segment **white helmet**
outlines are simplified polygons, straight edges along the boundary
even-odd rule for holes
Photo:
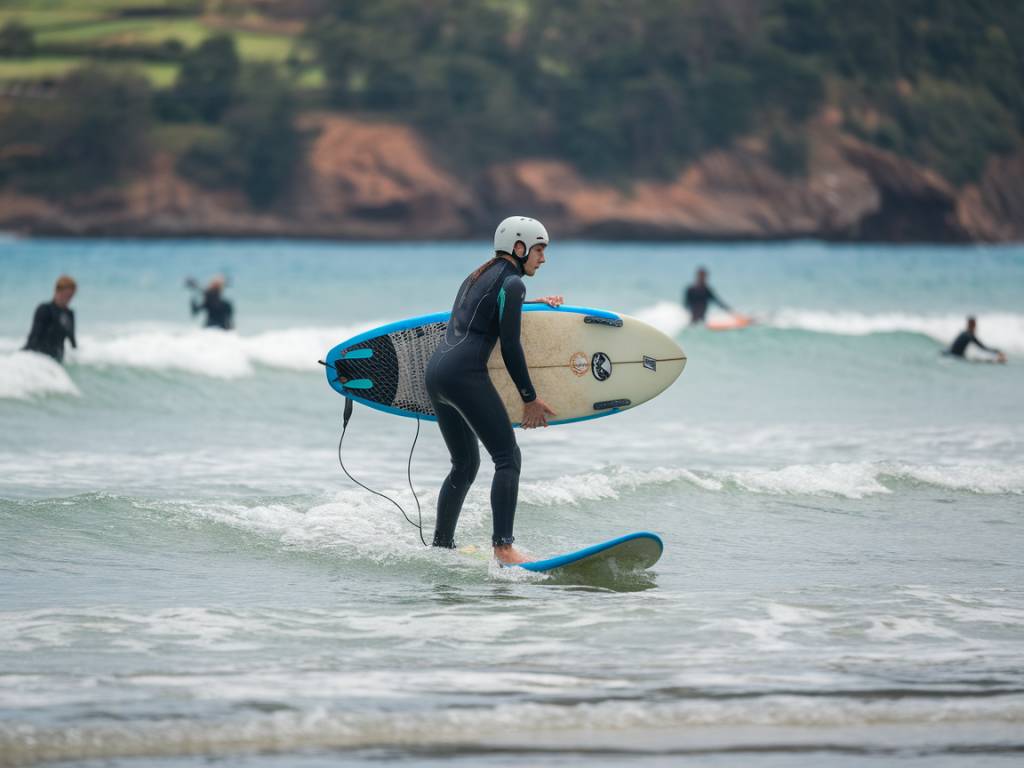
[[[494,238],[494,250],[515,255],[514,247],[516,242],[521,241],[526,245],[527,255],[532,246],[538,243],[546,245],[549,243],[549,236],[543,224],[535,219],[519,216],[513,216],[505,219],[497,227]]]

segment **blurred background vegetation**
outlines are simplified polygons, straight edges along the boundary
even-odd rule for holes
[[[751,134],[763,138],[775,166],[786,175],[801,175],[808,166],[808,122],[831,108],[842,130],[932,168],[957,185],[977,179],[987,158],[1019,147],[1024,123],[1024,6],[1017,0],[412,0],[0,0],[0,184],[60,199],[119,182],[140,169],[158,150],[173,154],[179,173],[206,187],[242,189],[255,207],[270,206],[287,191],[301,163],[303,138],[294,119],[302,111],[333,110],[412,125],[422,131],[446,166],[471,172],[489,163],[531,157],[553,157],[571,162],[587,176],[616,180],[669,177],[701,153]]]

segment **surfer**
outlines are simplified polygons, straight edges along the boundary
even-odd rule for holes
[[[429,360],[426,370],[426,385],[444,441],[450,453],[452,468],[439,493],[433,546],[453,548],[455,527],[465,498],[479,467],[478,437],[494,461],[495,470],[490,495],[493,521],[492,544],[496,558],[507,565],[528,560],[511,545],[522,458],[507,411],[487,373],[487,362],[496,342],[500,339],[503,361],[523,401],[522,427],[531,428],[547,426],[548,417],[556,415],[534,391],[520,340],[521,309],[526,300],[523,276],[533,276],[544,262],[549,237],[543,225],[534,219],[516,216],[505,219],[497,228],[494,239],[495,256],[475,270],[463,282],[456,297],[444,339]],[[562,296],[551,296],[533,301],[559,307]]]
[[[995,361],[999,363],[1006,363],[1006,357],[1004,353],[997,349],[988,347],[981,342],[975,334],[976,328],[976,318],[970,315],[967,319],[967,324],[966,329],[959,334],[950,347],[944,354],[964,359],[966,350],[969,345],[973,343],[983,350],[991,353],[995,355]]]
[[[696,274],[694,283],[687,287],[684,294],[683,301],[684,306],[688,309],[691,315],[691,324],[703,323],[710,302],[714,302],[727,311],[732,312],[734,311],[720,299],[706,282],[708,273],[704,267],[699,267]]]
[[[72,347],[77,348],[74,313],[68,306],[76,291],[77,286],[75,280],[69,276],[61,275],[56,282],[54,295],[52,301],[41,303],[36,309],[27,341],[23,349],[48,355],[59,362],[63,361],[65,340],[70,341]]]
[[[204,326],[208,328],[220,328],[228,331],[233,328],[233,305],[221,296],[226,283],[225,278],[218,275],[211,279],[206,288],[202,293],[202,302],[197,302],[194,296],[190,302],[193,317],[201,311],[205,311],[207,315]],[[199,288],[197,281],[189,277],[186,281],[186,286],[198,292]]]

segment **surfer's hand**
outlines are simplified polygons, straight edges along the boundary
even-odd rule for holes
[[[548,416],[555,416],[556,414],[550,407],[539,398],[524,405],[524,409],[523,418],[521,424],[524,429],[548,426]]]
[[[564,303],[563,297],[560,295],[553,295],[539,298],[534,301],[537,303],[543,303],[548,305],[549,307],[556,308],[560,306]]]

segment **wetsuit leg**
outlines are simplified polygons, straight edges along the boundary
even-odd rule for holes
[[[476,435],[457,410],[450,405],[435,400],[433,404],[443,438],[450,453],[452,467],[439,492],[433,546],[454,548],[454,533],[465,497],[476,476],[480,461]]]
[[[514,543],[513,530],[521,466],[521,455],[503,403],[486,373],[467,376],[462,380],[457,399],[449,398],[457,407],[485,447],[494,462],[495,470],[491,491],[492,523],[492,545],[497,546]]]

